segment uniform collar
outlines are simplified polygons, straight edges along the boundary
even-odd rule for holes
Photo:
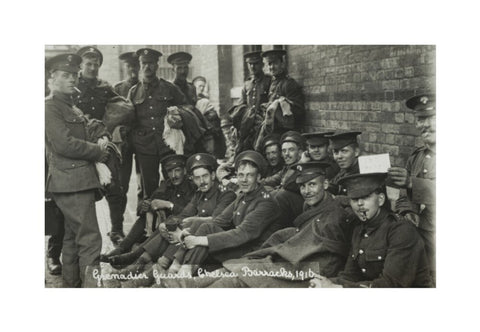
[[[325,190],[324,195],[324,197],[318,202],[315,205],[311,206],[304,203],[303,207],[303,211],[305,212],[313,209],[317,209],[322,206],[324,202],[327,202],[330,198],[330,200],[332,199]]]
[[[205,193],[199,191],[200,195],[200,197],[209,199],[212,198],[219,189],[219,183],[216,181],[215,180],[210,190]]]
[[[360,221],[360,222],[363,226],[363,230],[368,234],[372,232],[378,228],[383,222],[389,214],[389,213],[385,208],[381,207],[380,210],[379,214],[374,218],[366,222],[364,222]]]
[[[244,194],[240,194],[240,197],[246,202],[254,200],[262,191],[265,192],[266,192],[264,186],[259,184],[256,189],[251,192]]]
[[[88,86],[94,87],[98,85],[98,81],[99,82],[97,78],[87,78],[83,77],[82,73],[80,73],[79,76],[79,82],[80,84],[84,84]]]
[[[69,105],[69,106],[73,106],[73,102],[72,95],[53,91],[52,94],[55,100],[56,99],[57,99]]]
[[[155,76],[150,82],[146,82],[142,80],[142,84],[144,85],[145,89],[155,88],[159,84],[159,80],[157,76]]]

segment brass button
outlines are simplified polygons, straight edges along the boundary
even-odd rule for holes
[[[365,238],[368,238],[368,234],[366,232],[364,235]]]
[[[363,254],[364,252],[361,248],[359,251],[359,254]]]
[[[203,208],[201,212],[204,213],[205,213],[205,210]]]
[[[95,107],[90,108],[93,110],[95,110]]]
[[[378,256],[378,260],[381,260],[382,258],[382,256]]]
[[[424,168],[423,173],[427,173],[428,172],[426,168],[425,170]]]
[[[237,215],[240,215],[240,212],[237,212]]]
[[[175,196],[179,197],[182,195],[178,194]]]
[[[152,105],[151,107],[150,105],[149,109],[153,109]]]
[[[152,98],[151,94],[150,96],[148,96],[149,99],[153,99]]]
[[[366,273],[366,269],[364,268],[362,268],[361,271],[362,273]]]

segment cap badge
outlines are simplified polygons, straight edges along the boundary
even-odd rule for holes
[[[422,98],[421,96],[420,102],[424,104],[428,104],[427,103],[429,100],[427,96],[423,96]]]
[[[302,166],[298,165],[300,166],[297,166],[297,170],[301,172],[302,170]]]
[[[94,49],[91,47],[89,50],[89,52],[94,52]]]
[[[67,59],[70,63],[72,60],[72,55],[69,55],[67,58]]]
[[[198,155],[194,158],[198,161],[202,158],[200,157],[202,156]]]
[[[144,54],[147,55],[148,54],[148,50],[144,50]]]

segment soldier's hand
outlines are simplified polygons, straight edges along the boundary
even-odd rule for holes
[[[145,213],[149,211],[150,209],[151,201],[150,199],[146,199],[142,201],[140,207],[140,211],[141,213]]]
[[[313,279],[310,280],[309,288],[342,288],[342,286],[334,283],[332,281],[325,277],[320,275],[316,275]]]
[[[188,218],[184,218],[181,222],[181,225],[183,229],[190,227],[195,219],[197,218],[193,217],[186,217]]]
[[[101,154],[98,160],[97,161],[101,163],[105,163],[107,162],[109,158],[109,154],[107,150],[102,150]]]
[[[409,212],[405,214],[405,218],[417,227],[419,226],[420,218],[418,215],[412,212]]]
[[[411,188],[412,186],[411,179],[406,169],[401,167],[392,167],[388,169],[388,174],[393,183],[398,186],[404,188]]]
[[[172,238],[166,227],[165,223],[161,223],[158,228],[160,235],[165,239],[170,242],[172,239]]]

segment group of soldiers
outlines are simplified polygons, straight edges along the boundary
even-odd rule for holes
[[[220,118],[203,91],[206,81],[203,77],[194,78],[194,84],[187,81],[191,55],[185,52],[172,53],[168,58],[175,75],[174,82],[169,82],[157,76],[160,52],[146,47],[120,55],[128,78],[112,87],[97,76],[103,61],[102,52],[88,45],[74,54],[62,54],[47,61],[49,92],[46,102],[46,150],[48,166],[46,189],[49,204],[54,206],[64,225],[49,239],[48,268],[51,274],[61,273],[66,288],[85,285],[91,271],[102,262],[111,264],[120,287],[430,287],[435,285],[435,95],[414,96],[405,103],[416,114],[416,122],[425,144],[414,152],[404,167],[392,167],[385,173],[360,174],[358,158],[361,154],[358,131],[327,130],[304,134],[305,99],[301,87],[286,74],[285,50],[246,53],[244,57],[250,76],[244,85],[241,99]],[[141,186],[136,221],[127,235],[123,231],[123,219],[133,157],[137,164]],[[116,249],[101,255],[101,238],[95,212],[95,201],[106,196],[112,224],[109,236]],[[118,96],[134,110],[132,120],[114,127],[109,126],[105,114]],[[100,185],[98,164],[107,164],[111,177],[109,185]],[[393,199],[387,195],[387,187],[399,189],[401,197]],[[266,64],[271,75],[263,73]]]

